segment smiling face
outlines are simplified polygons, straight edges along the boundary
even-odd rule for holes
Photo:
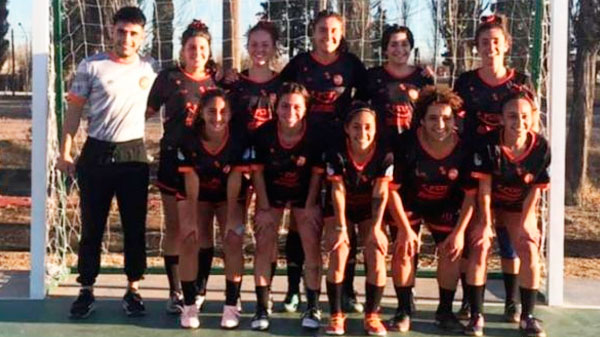
[[[187,72],[193,72],[199,69],[203,70],[210,56],[210,48],[209,41],[205,37],[199,36],[194,36],[187,39],[181,51],[181,57],[184,64]]]
[[[272,37],[267,31],[263,30],[256,30],[249,35],[248,40],[248,45],[247,47],[250,58],[255,66],[261,66],[266,64],[275,56],[276,50],[275,42]]]
[[[411,49],[410,41],[406,32],[399,32],[391,35],[387,46],[385,50],[386,55],[389,62],[395,65],[403,65],[407,63],[410,57]]]
[[[347,125],[345,125],[345,131],[349,140],[350,140],[352,147],[361,150],[367,150],[373,143],[375,139],[376,129],[376,125],[375,116],[371,113],[367,111],[361,111],[353,117]]]
[[[201,113],[201,117],[205,123],[206,131],[214,133],[221,132],[225,130],[228,126],[231,117],[231,113],[229,107],[227,103],[223,97],[218,96],[209,100],[206,105],[202,108]]]
[[[452,108],[447,104],[437,104],[435,103],[428,106],[426,112],[421,121],[421,124],[428,138],[440,142],[445,140],[453,134],[455,127],[455,120],[454,115],[452,112]]]
[[[114,24],[112,29],[113,49],[117,56],[121,58],[127,58],[137,54],[144,40],[144,29],[140,24],[130,23],[122,21],[119,21]]]
[[[533,115],[532,105],[528,100],[520,98],[509,101],[503,106],[502,120],[505,130],[506,136],[515,139],[525,137],[527,133],[532,127]]]
[[[280,125],[287,128],[293,128],[299,125],[302,121],[306,113],[306,102],[304,97],[300,94],[296,93],[290,94],[284,94],[279,100],[276,110],[277,117]]]
[[[313,36],[313,42],[315,46],[315,50],[323,54],[332,54],[336,52],[341,42],[343,34],[343,26],[341,21],[335,17],[327,17],[318,21],[315,26]]]
[[[496,27],[483,31],[479,36],[477,42],[477,49],[482,61],[483,65],[489,65],[498,62],[503,62],[505,54],[509,51],[510,45],[502,29]]]

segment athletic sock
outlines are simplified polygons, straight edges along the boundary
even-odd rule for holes
[[[479,314],[483,313],[483,302],[485,289],[485,285],[476,286],[468,285],[470,308],[471,312],[471,316],[473,317]]]
[[[304,263],[304,254],[300,237],[298,231],[289,231],[286,240],[286,246],[285,246],[287,270],[288,286],[288,293],[300,294],[300,283],[302,276],[302,267]]]
[[[460,278],[462,290],[462,305],[467,304],[468,304],[468,299],[467,292],[468,292],[467,288],[466,273],[462,272],[464,273],[460,273]]]
[[[269,293],[268,286],[256,286],[255,289],[257,300],[257,312],[266,312],[268,307]]]
[[[402,312],[409,315],[412,313],[412,306],[411,306],[413,294],[412,290],[413,286],[395,286],[395,288],[398,304],[397,311]]]
[[[326,284],[330,308],[330,313],[333,314],[342,312],[341,304],[342,300],[342,283],[334,283],[327,281]]]
[[[174,292],[181,293],[181,288],[180,279],[178,269],[179,255],[166,255],[163,257],[164,261],[165,270],[167,275],[169,286],[169,290],[172,294]]]
[[[195,281],[181,281],[181,287],[183,291],[184,300],[184,304],[187,305],[191,305],[195,304],[195,298],[197,294],[197,290],[196,283]]]
[[[529,315],[533,315],[537,298],[538,289],[528,289],[520,287],[520,292],[522,311],[521,316],[526,317]]]
[[[202,295],[206,294],[208,280],[210,272],[212,266],[212,262],[214,254],[214,246],[209,248],[200,248],[198,254],[198,271],[196,280],[197,284],[198,294]]]
[[[452,313],[452,305],[454,300],[455,294],[455,290],[446,289],[441,287],[439,287],[439,295],[440,301],[436,313]]]
[[[271,265],[271,272],[270,277],[269,290],[271,290],[271,286],[273,282],[273,278],[274,278],[277,266],[277,264],[276,262],[272,262]]]
[[[232,306],[233,306],[237,305],[237,301],[239,297],[240,294],[241,282],[229,281],[231,280],[226,280],[226,296],[225,305]]]
[[[319,308],[319,301],[320,291],[318,290],[314,290],[307,287],[306,288],[307,308]]]
[[[512,304],[516,303],[516,298],[518,289],[517,278],[518,275],[516,274],[503,273],[503,278],[505,289],[505,303],[508,304]]]
[[[367,282],[366,285],[366,298],[365,313],[369,314],[378,312],[380,304],[384,289],[384,286],[378,286],[371,284]]]

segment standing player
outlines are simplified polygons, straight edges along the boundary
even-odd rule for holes
[[[522,309],[518,326],[523,336],[532,337],[542,337],[546,336],[541,324],[533,315],[541,277],[540,268],[540,254],[541,234],[538,224],[536,207],[540,198],[540,191],[548,187],[549,181],[550,148],[544,137],[532,130],[537,123],[537,107],[533,93],[522,87],[516,87],[513,93],[506,96],[503,101],[502,120],[502,128],[486,135],[475,154],[473,161],[473,176],[479,180],[479,200],[482,221],[473,232],[473,240],[476,244],[469,256],[469,272],[467,276],[472,318],[465,330],[466,335],[482,336],[484,323],[482,312],[483,293],[485,286],[486,266],[493,233],[492,226],[504,226],[507,230],[508,236],[521,262],[518,277]]]
[[[345,136],[339,137],[337,143],[327,151],[327,174],[331,187],[333,210],[329,210],[330,216],[325,218],[327,248],[330,253],[330,261],[327,276],[327,291],[329,299],[331,319],[326,329],[326,334],[341,335],[345,334],[345,317],[342,311],[342,294],[346,263],[351,249],[348,229],[357,226],[365,247],[365,264],[369,266],[367,270],[366,289],[366,302],[364,326],[366,332],[370,335],[382,336],[386,335],[386,330],[379,316],[379,307],[386,281],[386,257],[388,242],[382,223],[388,196],[388,184],[392,177],[393,156],[387,149],[376,141],[376,112],[366,106],[356,106],[347,115],[344,127]]]
[[[283,81],[293,81],[302,84],[310,91],[311,99],[307,114],[308,122],[316,127],[320,133],[327,134],[333,129],[340,128],[348,111],[353,98],[366,101],[367,97],[366,86],[366,71],[361,61],[353,54],[347,51],[347,44],[344,38],[344,21],[342,15],[329,11],[321,11],[313,18],[312,31],[313,51],[299,54],[294,57],[282,71],[280,75]],[[286,255],[296,256],[294,252],[302,251],[297,245],[298,241],[290,241],[295,237],[292,231],[286,243]],[[353,310],[362,312],[362,306],[356,300],[353,288],[350,283],[346,293],[351,293],[348,301]],[[287,298],[296,303],[299,297],[289,293]],[[298,275],[295,279],[299,282],[301,270],[301,266],[295,269]],[[297,285],[292,284],[293,279],[289,279],[291,289],[298,289]],[[354,269],[354,263],[346,269],[351,273]],[[352,90],[356,90],[353,97]]]
[[[252,329],[265,330],[270,326],[267,311],[272,257],[277,241],[278,228],[285,208],[289,207],[297,224],[306,260],[305,276],[307,308],[302,317],[302,327],[313,329],[319,328],[321,314],[318,301],[320,293],[321,251],[320,247],[321,229],[321,222],[317,199],[323,167],[320,163],[322,157],[320,140],[314,128],[306,122],[306,110],[309,97],[307,91],[302,85],[295,83],[284,83],[279,91],[276,106],[276,118],[262,125],[254,134],[254,148],[256,155],[256,163],[253,168],[253,181],[257,195],[256,225],[255,277],[257,300],[257,311],[252,320]]]
[[[469,166],[472,155],[468,145],[459,136],[455,130],[456,122],[462,103],[461,98],[450,90],[444,91],[431,86],[422,90],[415,112],[415,116],[418,127],[402,134],[394,147],[394,183],[399,190],[390,193],[392,214],[398,228],[392,262],[393,279],[400,307],[390,322],[390,329],[405,332],[410,329],[411,308],[410,299],[415,279],[415,260],[412,256],[417,253],[419,245],[419,228],[422,223],[427,225],[432,234],[439,254],[437,276],[439,286],[440,300],[435,317],[437,325],[444,330],[461,332],[464,328],[452,312],[452,304],[459,275],[460,257],[463,251],[465,232],[473,211],[475,186],[470,180]]]
[[[200,251],[213,247],[213,221],[215,217],[220,226],[225,255],[226,297],[221,327],[229,329],[239,326],[239,313],[236,305],[239,295],[243,266],[240,242],[230,235],[235,234],[238,228],[226,228],[227,221],[236,224],[243,223],[243,206],[245,191],[242,190],[238,196],[238,206],[228,213],[227,183],[229,175],[234,171],[244,170],[245,166],[239,160],[243,158],[244,146],[248,143],[242,138],[243,134],[232,133],[229,126],[231,112],[223,91],[219,89],[212,89],[203,94],[199,103],[200,108],[192,129],[187,130],[177,147],[179,164],[178,169],[184,176],[184,187],[179,193],[178,212],[180,223],[180,233],[178,243],[180,247],[180,267],[181,281],[184,298],[184,304],[181,316],[181,327],[186,328],[197,328],[199,324],[196,300]],[[210,264],[202,267],[210,269]]]
[[[92,312],[94,300],[93,287],[100,268],[100,256],[102,239],[112,199],[116,194],[124,235],[125,271],[128,281],[127,290],[123,299],[123,308],[128,316],[139,316],[145,314],[145,308],[139,292],[139,281],[142,277],[146,266],[145,235],[149,170],[144,143],[144,113],[151,84],[155,77],[152,60],[137,55],[144,40],[144,27],[146,20],[141,10],[136,7],[123,7],[116,12],[113,18],[112,39],[112,50],[88,57],[79,64],[69,93],[69,103],[64,126],[60,156],[56,167],[70,175],[76,172],[80,190],[82,227],[78,255],[78,281],[81,285],[80,293],[69,311],[72,318],[85,318]],[[76,165],[71,152],[85,104],[89,102],[88,123],[88,136]]]
[[[179,227],[175,194],[181,187],[183,183],[181,175],[177,171],[177,146],[185,129],[191,127],[196,115],[201,95],[208,89],[215,86],[213,79],[215,72],[215,63],[211,60],[210,37],[207,26],[198,20],[194,20],[183,33],[181,39],[180,65],[161,71],[153,84],[148,100],[147,118],[158,112],[161,106],[165,107],[163,127],[164,133],[160,143],[160,160],[156,185],[160,188],[166,227],[164,246],[164,262],[169,284],[170,294],[166,309],[168,313],[180,313],[183,305],[178,266],[179,255],[177,243]],[[202,302],[205,291],[209,268],[203,264],[209,264],[213,254],[213,247],[199,251],[199,260],[202,264],[199,268],[200,275],[198,275],[200,292],[198,299]]]
[[[385,138],[393,137],[411,128],[413,116],[414,103],[418,97],[419,90],[425,86],[433,84],[433,80],[427,70],[417,66],[413,66],[408,63],[414,44],[414,36],[408,27],[393,25],[385,30],[382,37],[382,48],[385,52],[387,59],[383,66],[378,66],[368,70],[368,86],[369,98],[378,115],[378,121],[382,127],[382,133]]]
[[[467,139],[476,140],[486,133],[499,127],[502,114],[501,102],[514,86],[526,85],[530,86],[530,80],[526,75],[506,66],[504,57],[510,48],[512,40],[507,28],[507,20],[505,16],[497,15],[483,17],[476,31],[475,38],[477,49],[481,59],[481,67],[461,74],[454,85],[454,89],[464,101],[464,108],[466,112],[464,123],[463,137]],[[500,252],[506,294],[505,301],[504,319],[509,322],[518,322],[519,318],[516,304],[517,288],[516,275],[519,269],[519,261],[516,253],[510,242],[506,228],[497,226],[496,231]],[[468,305],[463,297],[463,304],[458,315],[462,320],[470,317]],[[466,280],[464,272],[460,276],[464,294],[466,290]]]

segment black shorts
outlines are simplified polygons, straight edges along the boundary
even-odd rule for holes
[[[159,157],[159,165],[157,175],[157,180],[155,184],[159,189],[161,193],[174,196],[178,194],[185,195],[185,187],[182,175],[178,172],[177,149],[172,146],[163,146],[161,145]]]
[[[348,224],[357,224],[362,222],[366,220],[372,219],[371,204],[360,204],[354,205],[346,203],[345,208],[346,220]],[[328,200],[322,208],[324,218],[336,216],[335,215],[331,200]]]
[[[450,204],[442,207],[421,207],[414,205],[404,207],[411,224],[426,224],[428,227],[436,244],[436,245],[445,240],[454,229],[460,216],[460,206]]]

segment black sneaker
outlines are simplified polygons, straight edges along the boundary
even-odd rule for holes
[[[513,323],[519,323],[520,321],[520,315],[518,311],[516,303],[512,302],[513,303],[506,303],[505,305],[503,317],[506,322]]]
[[[82,319],[86,318],[93,312],[94,308],[94,303],[95,299],[93,293],[91,289],[80,289],[79,295],[76,300],[72,303],[70,311],[70,318],[77,319]]]
[[[123,298],[122,302],[122,306],[124,311],[128,316],[133,317],[137,317],[145,315],[145,307],[141,295],[137,291],[127,290]]]
[[[255,314],[251,320],[251,329],[253,330],[264,331],[269,329],[270,324],[269,320],[269,316],[266,310],[258,310]]]
[[[525,317],[521,317],[519,325],[519,329],[523,337],[546,337],[546,334],[542,326],[541,321],[537,319],[531,315]]]
[[[465,327],[453,313],[449,312],[450,313],[436,313],[435,318],[435,324],[441,329],[445,331],[454,332],[464,332]]]
[[[463,302],[459,310],[456,315],[456,317],[460,320],[469,320],[471,317],[470,306],[468,302]]]
[[[301,324],[303,328],[312,329],[319,329],[320,327],[321,315],[321,311],[316,307],[309,307],[303,312],[302,317]]]

